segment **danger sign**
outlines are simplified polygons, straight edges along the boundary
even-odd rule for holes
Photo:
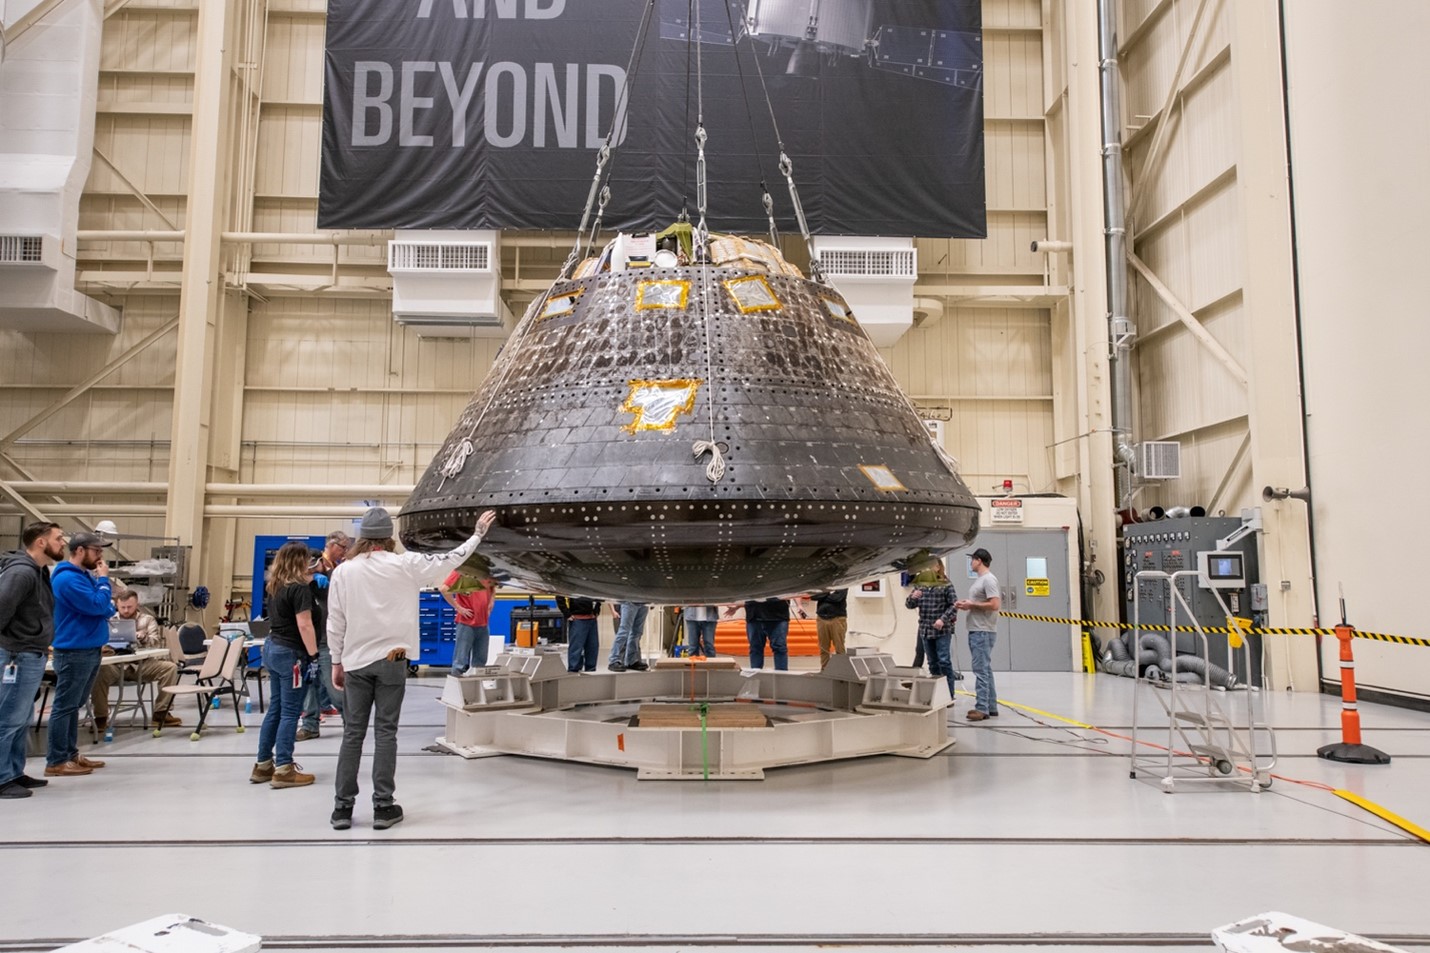
[[[990,501],[991,507],[991,523],[996,524],[1016,523],[1020,525],[1023,521],[1023,501],[1019,499],[994,499]]]

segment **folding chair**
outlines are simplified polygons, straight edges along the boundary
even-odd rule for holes
[[[169,626],[163,629],[166,646],[170,654],[170,658],[178,667],[181,679],[184,675],[196,675],[199,668],[207,654],[205,649],[201,646],[198,652],[189,652],[185,651],[178,628]]]
[[[238,702],[240,691],[239,683],[242,666],[246,657],[246,646],[242,639],[230,641],[216,637],[209,645],[207,654],[194,684],[166,686],[161,691],[174,695],[191,695],[196,698],[199,708],[199,721],[189,738],[192,742],[200,739],[208,714],[218,699],[226,695],[233,701],[237,734],[245,731]],[[161,734],[162,728],[156,725],[153,735],[158,738]]]

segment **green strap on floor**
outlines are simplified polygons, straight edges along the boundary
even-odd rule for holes
[[[708,723],[709,703],[702,703],[698,706],[691,706],[700,713],[702,745],[703,779],[709,781]]]

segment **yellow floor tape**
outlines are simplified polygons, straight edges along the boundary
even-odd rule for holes
[[[1336,788],[1333,793],[1411,834],[1425,842],[1430,844],[1430,831],[1412,822],[1351,791]]]
[[[1280,775],[1271,775],[1276,778],[1301,784],[1306,784],[1326,790],[1394,825],[1430,845],[1430,831],[1355,793],[1344,789],[1333,789],[1326,785],[1300,781]],[[1084,729],[1094,731],[1124,740],[1133,740],[1122,735],[1102,729],[1096,726],[1032,707],[1015,703],[999,698],[997,702],[998,706],[1018,710]],[[960,688],[956,694],[976,698],[974,693]]]
[[[1087,629],[1091,628],[1129,630],[1140,627],[1128,623],[1075,619],[1005,611],[999,614],[1003,618],[1063,625],[1075,625]],[[1250,634],[1292,636],[1334,636],[1334,629],[1294,627],[1257,627],[1247,630]],[[1430,647],[1430,639],[1355,630],[1355,638],[1412,646]],[[1217,626],[1205,626],[1200,629],[1190,625],[1175,626],[1175,631],[1186,633],[1199,632],[1225,634],[1244,630]],[[1173,631],[1173,626],[1147,623],[1140,626],[1141,631],[1168,632]]]

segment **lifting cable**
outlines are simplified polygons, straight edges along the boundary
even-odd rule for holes
[[[746,116],[750,129],[750,141],[755,154],[756,166],[760,180],[761,202],[767,218],[771,243],[777,250],[780,246],[779,235],[773,212],[773,200],[767,185],[762,152],[759,145],[759,138],[756,130],[739,50],[739,38],[731,6],[732,0],[725,0],[724,5],[731,36],[733,53]],[[751,46],[752,57],[758,60],[758,52],[754,50],[752,41]]]
[[[793,176],[793,163],[788,154],[784,144],[759,58],[758,52],[754,50],[753,35],[749,36],[754,62],[779,152],[779,169],[786,181],[797,222],[808,252],[810,277],[819,283],[826,284],[822,268],[815,250],[805,215]]]
[[[628,61],[627,69],[618,94],[608,130],[597,155],[596,168],[572,249],[558,276],[558,280],[568,278],[580,258],[583,237],[587,235],[587,225],[591,224],[587,249],[589,253],[600,230],[601,219],[610,197],[610,166],[614,151],[612,141],[621,122],[628,110],[631,88],[634,84],[655,6],[656,0],[647,0]],[[590,222],[593,205],[597,208],[595,223]]]

